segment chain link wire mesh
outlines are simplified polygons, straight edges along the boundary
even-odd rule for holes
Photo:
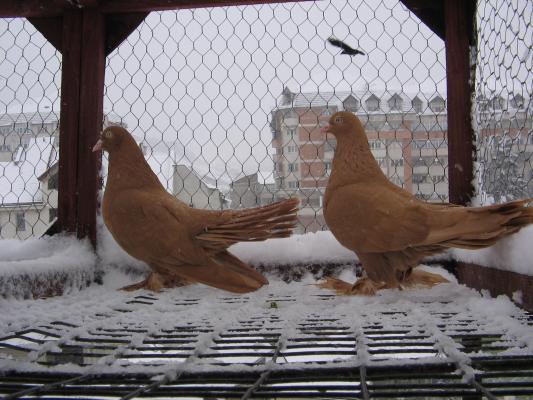
[[[59,135],[59,117],[61,66],[61,55],[26,19],[0,19],[0,238],[25,238],[42,235],[57,217],[58,163],[57,150]]]
[[[221,8],[208,8],[151,13],[139,28],[107,58],[105,107],[110,119],[125,125],[137,139],[149,162],[169,191],[191,206],[214,209],[250,207],[297,195],[302,200],[299,232],[327,229],[321,210],[336,141],[320,133],[320,128],[336,110],[354,111],[366,125],[371,147],[383,170],[392,181],[429,200],[446,201],[448,196],[446,125],[445,58],[443,42],[396,0],[333,1],[309,2]],[[339,49],[326,43],[329,36],[334,36],[362,50],[366,55],[352,58],[339,54]]]
[[[355,112],[365,124],[371,148],[386,175],[393,182],[430,201],[448,201],[445,58],[443,42],[397,0],[331,1],[183,10],[151,13],[135,32],[106,59],[105,122],[124,124],[135,136],[152,167],[168,190],[191,206],[215,209],[250,207],[297,195],[302,201],[299,232],[327,229],[321,209],[336,142],[319,131],[334,111],[346,110]],[[0,33],[0,238],[40,236],[57,214],[57,154],[61,55],[24,19],[2,19]],[[526,1],[499,3],[481,0],[478,4],[476,94],[474,109],[478,139],[477,185],[483,201],[501,201],[532,194],[531,129],[531,9]],[[326,42],[331,35],[366,53],[350,58]]]
[[[476,172],[479,198],[483,204],[496,203],[533,196],[533,131],[532,127],[533,113],[533,8],[530,1],[478,1],[477,22],[478,46],[476,76],[476,94],[474,106],[477,140],[477,153],[478,163]]]

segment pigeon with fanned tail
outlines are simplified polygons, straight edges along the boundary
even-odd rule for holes
[[[415,269],[424,258],[444,251],[449,248],[478,249],[490,246],[533,222],[533,207],[527,207],[533,199],[528,199],[482,207],[465,207],[444,203],[428,203],[418,199],[409,192],[391,183],[384,174],[371,153],[363,125],[352,112],[337,112],[330,118],[329,125],[323,128],[323,132],[333,134],[337,141],[330,178],[325,192],[324,211],[325,220],[336,239],[344,246],[354,251],[362,264],[366,276],[352,285],[337,279],[328,278],[321,286],[345,294],[374,294],[377,290],[385,288],[401,288],[407,286],[431,286],[447,281],[442,276]]]
[[[112,126],[104,130],[93,151],[106,150],[109,154],[109,169],[102,207],[104,221],[115,240],[130,255],[146,263],[153,270],[143,282],[122,288],[126,290],[145,289],[157,291],[165,287],[174,287],[194,283],[201,283],[232,292],[241,293],[253,291],[268,283],[265,277],[230,253],[227,248],[235,243],[243,241],[258,241],[289,236],[297,220],[298,199],[289,199],[268,205],[251,209],[215,211],[191,208],[166,191],[146,161],[138,145],[128,131],[122,127]]]

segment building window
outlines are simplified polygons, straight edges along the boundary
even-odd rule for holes
[[[380,167],[380,168],[384,168],[386,166],[386,162],[385,158],[381,157],[377,157],[375,158]]]
[[[327,139],[324,146],[324,151],[326,152],[331,151],[335,151],[336,147],[336,140],[334,139]]]
[[[394,167],[403,167],[403,158],[399,159],[392,159],[391,161],[391,165]]]
[[[368,100],[366,104],[368,112],[369,111],[378,111],[379,109],[379,100]]]
[[[427,175],[423,174],[415,174],[412,176],[412,180],[414,184],[421,184],[426,182],[428,177]]]
[[[327,174],[328,173],[331,171],[332,166],[332,162],[328,161],[327,161],[322,164],[324,164],[324,168]]]
[[[429,140],[414,140],[412,143],[412,148],[423,149],[433,149],[435,150],[439,148],[445,143],[444,139],[433,139]]]
[[[16,230],[17,232],[21,232],[26,230],[25,216],[24,212],[17,212],[16,215]]]
[[[327,108],[322,112],[322,116],[331,116],[332,114],[332,110],[328,108]]]
[[[299,187],[299,182],[297,181],[292,181],[288,182],[288,187],[292,189],[295,189]]]
[[[417,97],[414,97],[416,98],[412,100],[412,108],[413,108],[415,112],[420,113],[422,112],[422,106],[423,104],[421,100]]]
[[[11,146],[8,144],[0,144],[0,152],[11,152]]]
[[[48,190],[57,190],[58,188],[58,174],[56,173],[52,175],[51,175],[48,181]]]
[[[445,176],[443,175],[433,175],[435,176],[431,176],[431,179],[434,184],[436,184],[440,183],[445,182]]]
[[[356,99],[351,95],[345,99],[343,103],[343,107],[345,111],[354,112],[356,112],[359,108],[359,101]]]
[[[288,148],[288,153],[296,153],[298,150],[298,146],[293,145],[289,145]]]
[[[403,102],[402,98],[397,94],[395,94],[389,99],[388,104],[391,111],[401,111]]]
[[[291,139],[292,138],[295,136],[296,132],[296,128],[292,128],[288,129],[288,135]]]
[[[56,219],[58,215],[58,211],[57,208],[51,208],[49,211],[49,222],[51,222],[55,219]]]
[[[371,150],[381,149],[382,145],[382,142],[378,140],[373,140],[369,141],[369,146]]]
[[[445,102],[443,98],[439,96],[438,96],[431,100],[429,104],[430,108],[433,112],[441,112],[445,110]]]
[[[296,163],[289,163],[288,166],[288,171],[290,172],[294,172],[298,171],[298,164]]]

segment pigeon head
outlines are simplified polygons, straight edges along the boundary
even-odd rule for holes
[[[351,112],[341,111],[332,115],[328,123],[330,124],[321,129],[325,133],[332,133],[338,140],[351,138],[349,139],[356,140],[362,138],[366,141],[366,136],[364,133],[364,128],[359,119]]]
[[[133,139],[126,129],[119,126],[110,126],[105,129],[100,136],[100,138],[93,148],[93,152],[101,150],[106,151],[110,153],[118,150],[124,142],[127,142]]]

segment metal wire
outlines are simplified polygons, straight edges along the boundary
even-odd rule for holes
[[[478,165],[477,172],[479,201],[484,204],[496,203],[533,196],[533,131],[532,127],[533,103],[533,27],[531,23],[533,16],[533,10],[528,2],[503,1],[499,2],[479,1],[477,15],[478,52],[476,56],[476,88],[475,115]]]
[[[35,236],[41,236],[57,217],[57,192],[58,188],[57,171],[57,151],[59,132],[59,99],[61,55],[29,22],[23,19],[0,19],[0,238],[17,238],[24,239]]]
[[[318,132],[331,113],[342,109],[355,112],[365,124],[372,151],[388,178],[428,201],[448,201],[445,68],[443,42],[401,4],[395,0],[368,1],[332,0],[318,3],[310,2],[155,12],[107,58],[104,123],[123,123],[132,131],[167,190],[191,206],[213,209],[251,207],[294,195],[302,199],[299,232],[327,229],[322,212],[323,198],[336,142]],[[61,56],[28,22],[21,19],[0,20],[0,165],[0,238],[40,236],[57,216],[57,147]],[[531,100],[532,96],[531,9],[526,3],[506,1],[500,4],[479,0],[477,13],[476,96],[474,111],[476,125],[478,193],[482,203],[532,196],[533,182],[531,154],[533,147]],[[333,35],[366,52],[365,56],[345,57],[325,40]]]
[[[390,179],[421,197],[436,201],[447,201],[447,165],[444,43],[397,1],[332,1],[316,3],[308,2],[241,7],[213,8],[154,13],[107,59],[105,109],[128,127],[142,144],[149,162],[169,191],[191,206],[213,209],[251,207],[294,195],[302,199],[299,232],[327,229],[322,212],[323,195],[329,175],[335,142],[319,132],[319,127],[327,121],[332,112],[343,109],[354,111],[365,123],[373,152]],[[361,49],[368,55],[351,58],[342,55],[325,40],[333,35]]]

